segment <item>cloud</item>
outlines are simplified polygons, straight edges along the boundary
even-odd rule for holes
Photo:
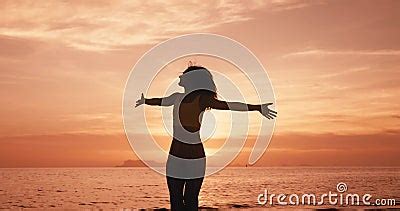
[[[112,3],[102,2],[76,2],[70,3],[51,1],[46,3],[35,4],[35,2],[19,3],[8,2],[2,6],[0,34],[10,36],[28,38],[34,38],[43,40],[58,39],[70,46],[75,48],[87,50],[117,49],[127,45],[146,44],[153,43],[171,34],[182,33],[193,31],[202,31],[225,23],[248,20],[244,14],[246,7],[240,2],[216,2],[212,4],[204,4],[194,1],[184,4],[174,1],[158,1],[150,3],[139,1],[130,2],[122,1]]]
[[[282,11],[289,10],[298,9],[310,6],[316,4],[324,4],[324,2],[311,1],[307,2],[305,1],[291,0],[273,0],[269,3],[272,3],[273,7],[272,7],[274,11]]]
[[[206,3],[197,0],[185,1],[175,0],[171,1],[110,1],[70,1],[66,2],[56,1],[41,2],[29,1],[20,2],[4,1],[0,7],[0,35],[23,38],[43,40],[58,40],[71,47],[83,50],[105,50],[120,49],[130,45],[151,44],[174,35],[193,32],[204,32],[224,24],[249,20],[253,10],[266,7],[271,11],[287,10],[301,8],[308,5],[294,0],[266,1],[214,1]]]
[[[356,73],[363,73],[367,71],[372,71],[370,67],[368,67],[362,66],[364,67],[350,68],[344,70],[328,73],[319,75],[318,77],[326,79],[326,78],[330,78],[335,77],[349,75]]]
[[[342,50],[338,51],[332,50],[316,49],[312,49],[310,50],[300,51],[287,54],[282,56],[284,58],[292,57],[305,56],[327,56],[331,55],[338,56],[344,55],[365,56],[400,56],[400,50],[387,49],[375,50]]]

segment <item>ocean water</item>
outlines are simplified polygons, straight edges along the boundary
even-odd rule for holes
[[[31,208],[54,208],[65,209],[70,208],[97,209],[126,208],[130,209],[145,208],[153,209],[164,208],[169,208],[169,197],[165,177],[146,168],[15,168],[13,169],[0,169],[0,209]],[[400,168],[393,168],[323,167],[295,167],[263,168],[249,167],[247,168],[227,168],[211,176],[205,178],[200,194],[200,206],[204,208],[241,208],[245,209],[282,208],[288,207],[276,204],[269,204],[261,205],[257,203],[257,197],[268,189],[268,193],[281,194],[314,194],[318,196],[329,191],[337,193],[337,184],[343,181],[347,186],[347,191],[343,193],[356,193],[361,196],[367,193],[372,195],[371,201],[378,198],[383,199],[396,199],[396,207],[400,207]],[[358,208],[377,208],[377,206],[368,206],[333,205],[325,204],[321,206],[305,205],[293,205],[289,207],[299,208],[347,207]],[[276,199],[272,200],[276,203]]]

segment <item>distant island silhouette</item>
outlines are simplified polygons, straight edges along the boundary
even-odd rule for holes
[[[126,160],[120,165],[114,166],[117,167],[147,167],[147,165],[142,162],[144,161],[138,160],[128,159],[130,160]],[[158,167],[162,167],[165,166],[161,163],[160,163],[153,161],[146,161],[149,165]]]

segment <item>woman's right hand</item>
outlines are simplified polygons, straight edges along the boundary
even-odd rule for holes
[[[136,101],[136,105],[135,108],[145,103],[145,99],[143,93],[141,94],[141,98]]]

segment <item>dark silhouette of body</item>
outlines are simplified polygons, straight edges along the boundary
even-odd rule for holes
[[[208,109],[230,110],[237,111],[258,111],[268,119],[272,119],[276,117],[276,112],[267,107],[273,103],[258,105],[254,105],[237,102],[228,102],[222,101],[217,98],[215,84],[211,74],[206,68],[199,66],[189,66],[180,77],[179,85],[185,88],[185,93],[175,93],[167,97],[146,99],[143,94],[140,99],[136,102],[136,107],[142,104],[162,106],[174,106],[174,131],[173,138],[169,152],[170,156],[167,163],[167,169],[180,169],[179,164],[171,160],[180,158],[188,160],[203,159],[204,162],[198,165],[191,165],[187,168],[182,167],[183,171],[190,171],[194,168],[199,168],[201,173],[191,178],[187,178],[178,176],[174,176],[174,170],[170,170],[171,174],[167,174],[167,182],[170,195],[171,210],[185,210],[189,211],[198,209],[198,197],[204,177],[205,166],[205,155],[204,148],[199,135],[203,113]]]

